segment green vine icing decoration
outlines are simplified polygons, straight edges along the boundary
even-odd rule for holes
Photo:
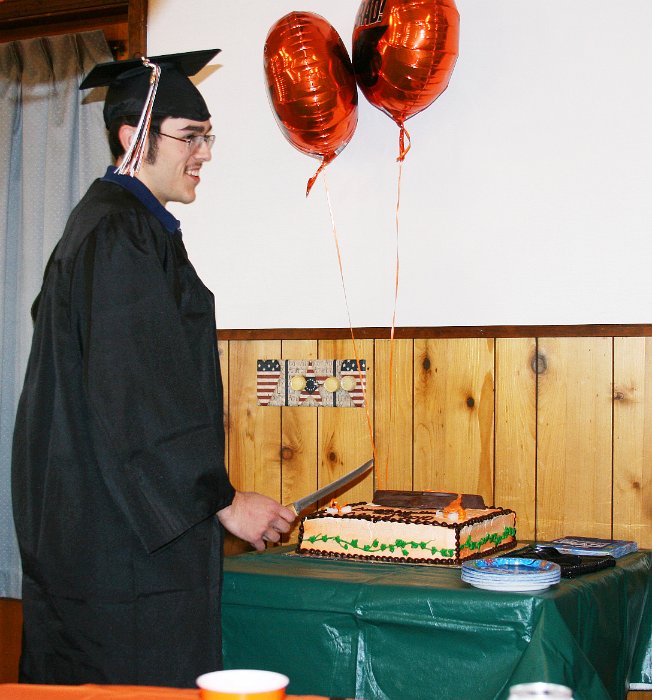
[[[360,546],[357,539],[350,540],[345,540],[338,535],[334,536],[330,536],[323,534],[319,534],[306,538],[311,543],[333,541],[340,545],[342,549],[347,550],[350,548],[355,549],[369,553],[384,552],[388,552],[392,553],[399,549],[405,557],[409,555],[409,549],[429,550],[433,554],[437,553],[437,547],[429,546],[430,541],[424,542],[406,541],[398,538],[392,543],[381,543],[375,538],[371,544],[367,544]],[[445,557],[454,557],[454,550],[450,549],[443,549],[440,554]]]
[[[398,538],[392,543],[381,543],[375,538],[371,544],[360,545],[358,539],[346,540],[338,535],[330,536],[323,534],[316,534],[305,539],[312,544],[331,541],[338,544],[343,550],[356,549],[367,553],[388,552],[392,553],[398,550],[405,556],[409,556],[411,550],[427,550],[433,555],[439,552],[443,558],[452,558],[456,555],[454,549],[439,549],[429,544],[432,541],[406,541]],[[489,535],[474,543],[470,536],[465,543],[460,545],[460,551],[464,548],[478,549],[489,541],[497,545],[509,536],[513,536],[516,532],[515,528],[505,527],[502,535],[494,534]]]
[[[506,526],[502,534],[494,533],[489,534],[474,543],[470,535],[465,542],[460,544],[460,551],[465,548],[472,550],[477,550],[490,541],[496,546],[502,543],[502,541],[516,534],[516,529],[512,527]]]

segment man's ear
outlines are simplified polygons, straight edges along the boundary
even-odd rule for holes
[[[133,137],[137,127],[124,124],[120,127],[118,134],[119,140],[121,144],[124,151],[127,151],[131,143]]]

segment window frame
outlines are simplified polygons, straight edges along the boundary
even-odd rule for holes
[[[146,56],[147,0],[0,0],[0,42],[10,41],[64,33],[73,33],[98,29],[106,30],[117,25],[126,25],[127,43],[126,52],[128,57]]]

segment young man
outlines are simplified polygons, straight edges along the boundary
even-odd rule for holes
[[[222,389],[216,342],[213,296],[197,276],[185,252],[179,223],[165,207],[170,202],[192,202],[214,139],[206,103],[189,79],[218,52],[209,51],[100,65],[91,72],[81,88],[109,84],[103,113],[116,166],[94,182],[73,212],[46,269],[42,289],[33,308],[34,338],[15,427],[12,481],[14,513],[23,566],[24,637],[20,673],[23,682],[64,684],[97,683],[192,686],[198,674],[221,667],[220,604],[224,527],[259,550],[288,531],[295,514],[262,494],[236,492],[225,471]]]

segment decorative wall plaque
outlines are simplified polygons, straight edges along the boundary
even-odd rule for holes
[[[257,392],[258,406],[363,407],[366,388],[366,360],[360,359],[360,367],[356,359],[334,360],[315,359],[303,360],[258,359],[257,364]]]

